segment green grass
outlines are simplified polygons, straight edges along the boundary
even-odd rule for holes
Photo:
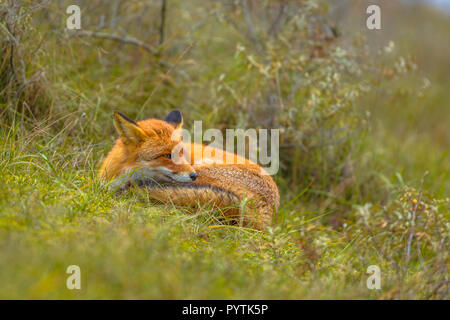
[[[417,225],[416,232],[429,235],[428,248],[421,249],[426,265],[420,266],[419,258],[415,257],[405,273],[396,269],[390,260],[381,256],[371,240],[369,231],[381,237],[383,250],[396,253],[393,261],[399,264],[405,263],[403,238],[410,227],[396,217],[397,211],[403,214],[408,211],[394,207],[384,215],[376,217],[380,209],[373,210],[372,226],[362,225],[362,216],[357,216],[361,209],[355,208],[355,221],[348,220],[344,228],[336,230],[323,222],[322,215],[337,214],[332,210],[325,212],[307,212],[281,209],[281,222],[265,233],[221,223],[217,218],[219,213],[206,210],[195,212],[147,203],[140,192],[119,196],[108,193],[96,179],[94,161],[88,161],[81,170],[73,167],[74,157],[67,157],[59,152],[27,154],[28,146],[17,146],[12,134],[2,129],[0,192],[0,268],[3,274],[0,298],[149,298],[182,299],[186,298],[275,299],[333,298],[443,298],[441,288],[432,293],[448,274],[442,270],[442,254],[436,246],[445,230],[444,223],[448,217],[442,215],[448,208],[448,202],[430,208],[429,216],[433,218],[432,225],[440,232]],[[382,291],[370,291],[365,286],[367,265],[378,264],[383,271]],[[65,285],[67,267],[73,264],[80,266],[82,275],[82,290],[68,290]],[[401,230],[385,232],[377,223],[400,223]],[[433,281],[423,289],[421,277],[430,273]],[[92,147],[88,154],[98,153],[98,147]],[[37,146],[43,143],[34,137]]]
[[[360,82],[329,80],[326,71],[355,60],[306,59],[285,52],[305,53],[265,38],[271,59],[282,64],[291,59],[278,75],[265,76],[247,61],[264,62],[239,30],[226,26],[209,14],[223,9],[173,1],[169,12],[178,19],[170,19],[168,36],[157,57],[133,47],[96,39],[65,39],[58,33],[64,6],[52,5],[46,14],[37,12],[31,20],[17,23],[16,36],[20,44],[12,61],[18,72],[10,69],[8,43],[0,43],[0,115],[0,298],[39,299],[448,299],[448,246],[450,206],[449,114],[445,102],[449,100],[448,77],[436,64],[448,66],[448,57],[439,50],[441,38],[448,34],[449,20],[435,13],[424,10],[424,16],[432,15],[436,30],[427,41],[436,46],[424,54],[421,41],[413,38],[404,41],[398,55],[430,55],[417,71],[394,75],[394,79],[376,77],[381,84],[329,117],[322,117],[346,94],[359,93]],[[282,143],[282,169],[275,179],[280,187],[281,203],[277,222],[268,230],[261,232],[225,223],[218,212],[205,208],[197,211],[150,203],[141,189],[124,194],[110,194],[96,176],[100,162],[110,149],[115,138],[111,111],[117,109],[135,118],[162,117],[169,109],[182,108],[187,129],[193,120],[204,120],[204,129],[258,126],[265,113],[257,108],[268,103],[264,94],[278,87],[285,107],[273,120],[286,129]],[[123,16],[132,17],[128,31],[153,44],[158,38],[151,31],[158,23],[144,20],[142,29],[133,24],[138,2],[130,2]],[[319,75],[289,100],[289,89],[298,79],[292,68],[305,59],[304,68],[319,68]],[[314,147],[323,129],[339,128],[345,131],[354,126],[361,128],[341,145],[333,141],[325,147]],[[381,290],[368,290],[366,268],[375,264],[381,268]],[[78,265],[81,269],[81,290],[67,290],[68,265]],[[23,80],[19,74],[21,57],[25,62],[27,79],[39,79],[28,84],[19,98],[15,95]],[[102,1],[92,1],[99,5],[87,11],[86,27],[95,28]],[[420,89],[425,75],[432,82],[431,88]],[[245,53],[235,54],[238,44],[247,46]],[[161,67],[160,60],[167,60],[173,68]],[[327,89],[318,94],[316,86],[324,83]],[[45,39],[37,50],[38,39]],[[307,36],[297,30],[299,38]],[[386,61],[385,68],[394,68]]]

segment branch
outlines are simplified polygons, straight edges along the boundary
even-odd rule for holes
[[[161,15],[160,33],[160,46],[164,41],[165,29],[166,11],[166,0],[162,0]]]
[[[125,36],[121,36],[114,34],[110,34],[101,32],[85,31],[82,30],[78,31],[74,34],[75,36],[88,37],[98,38],[111,40],[120,42],[122,43],[134,45],[140,47],[149,52],[156,55],[157,54],[157,50],[140,40],[136,38],[126,35]]]
[[[284,1],[280,1],[279,5],[279,9],[277,17],[275,18],[270,27],[268,30],[268,34],[274,36],[272,37],[276,38],[280,30],[282,23],[286,10],[286,5]]]
[[[110,20],[110,27],[113,28],[115,27],[117,20],[118,11],[120,4],[120,0],[115,0],[112,7],[112,16]]]
[[[241,3],[241,6],[245,22],[247,26],[249,32],[248,35],[249,39],[255,44],[257,51],[261,52],[262,54],[262,47],[256,35],[256,32],[251,19],[250,15],[248,11],[247,0],[243,0]]]

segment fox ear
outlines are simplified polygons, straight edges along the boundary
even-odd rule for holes
[[[174,110],[170,112],[163,120],[169,123],[174,126],[175,129],[177,129],[181,128],[183,124],[183,120],[181,112],[178,110]]]
[[[119,112],[114,112],[114,124],[116,128],[119,133],[122,140],[125,144],[138,144],[144,141],[148,138],[147,134],[141,129],[137,123]]]

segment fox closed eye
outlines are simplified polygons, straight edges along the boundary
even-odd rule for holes
[[[168,159],[171,159],[172,157],[171,153],[167,153],[169,154],[165,154],[161,156],[164,157]]]

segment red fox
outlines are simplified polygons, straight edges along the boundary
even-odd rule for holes
[[[117,189],[123,188],[131,184],[146,185],[150,197],[164,203],[170,203],[181,206],[213,205],[220,208],[226,217],[232,217],[235,221],[240,219],[246,226],[250,226],[256,229],[262,229],[270,225],[279,205],[279,192],[276,184],[268,174],[264,174],[263,168],[247,159],[223,150],[213,148],[208,158],[204,158],[203,151],[207,146],[200,144],[190,143],[191,151],[190,155],[183,154],[183,148],[180,152],[178,161],[173,161],[173,152],[179,143],[183,143],[181,137],[177,138],[174,132],[182,127],[183,121],[180,110],[173,110],[163,120],[151,119],[136,122],[118,112],[114,112],[114,124],[120,136],[104,161],[99,172],[99,177],[104,180],[111,181],[110,188]],[[229,159],[234,159],[230,165]]]

